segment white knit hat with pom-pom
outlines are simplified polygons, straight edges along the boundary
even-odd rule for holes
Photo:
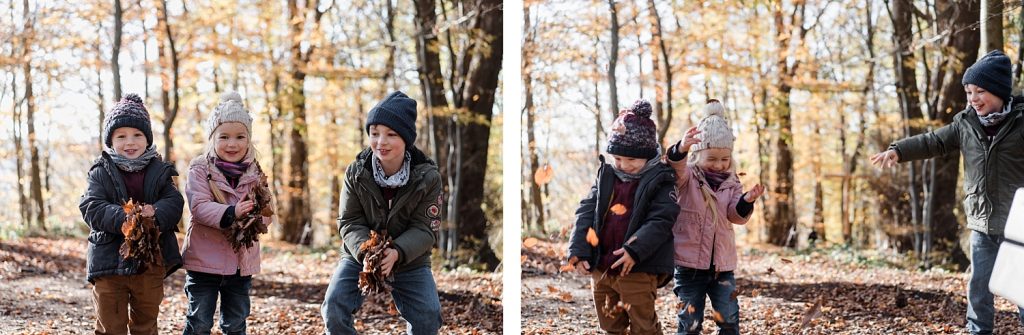
[[[690,150],[694,152],[710,148],[716,148],[733,149],[735,138],[733,134],[728,120],[725,115],[725,108],[719,100],[711,99],[703,108],[704,115],[697,128],[701,132],[695,136],[702,141],[692,146]]]
[[[241,96],[236,92],[226,92],[221,95],[219,104],[213,110],[206,122],[205,127],[208,139],[210,139],[217,127],[224,123],[233,122],[237,122],[243,124],[251,137],[253,119],[243,104]]]

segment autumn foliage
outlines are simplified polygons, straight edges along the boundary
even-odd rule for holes
[[[234,223],[229,228],[224,231],[225,236],[235,252],[239,250],[243,247],[248,248],[253,246],[258,239],[258,234],[264,234],[268,232],[267,226],[264,222],[263,217],[271,217],[274,213],[272,205],[272,197],[270,192],[266,175],[260,172],[260,183],[258,187],[254,187],[247,196],[242,200],[249,199],[255,200],[253,209],[244,215],[236,218]]]
[[[359,254],[363,255],[364,269],[372,269],[369,271],[360,271],[359,277],[358,286],[363,294],[367,295],[380,292],[387,293],[391,293],[391,286],[389,283],[393,278],[393,272],[386,277],[382,272],[381,263],[385,257],[385,250],[392,247],[392,240],[389,236],[371,230],[369,239],[360,246]]]
[[[137,260],[140,264],[140,268],[143,272],[146,267],[153,264],[157,264],[161,255],[159,241],[159,237],[160,233],[153,217],[143,217],[142,212],[143,204],[130,200],[122,206],[126,215],[126,220],[122,225],[121,230],[125,238],[119,249],[119,254],[126,260]]]

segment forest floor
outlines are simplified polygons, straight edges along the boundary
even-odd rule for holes
[[[85,281],[85,255],[87,243],[84,239],[60,238],[23,238],[15,240],[0,240],[0,334],[78,334],[91,333],[95,320],[90,284]],[[248,319],[248,332],[252,334],[320,334],[324,332],[320,309],[329,280],[340,257],[336,249],[312,249],[272,241],[263,244],[262,272],[253,278],[251,315]],[[435,272],[444,319],[443,334],[500,334],[502,321],[501,275],[460,272]],[[405,323],[400,316],[389,313],[390,295],[369,296],[356,315],[356,327],[363,334],[393,334],[405,332]],[[183,289],[185,270],[179,270],[165,280],[163,301],[158,322],[161,334],[181,334],[187,303]]]
[[[925,271],[903,268],[897,262],[879,257],[870,257],[840,248],[798,252],[771,246],[740,246],[738,269],[736,273],[742,334],[967,334],[965,323],[967,274],[939,270]],[[566,242],[529,241],[523,251],[522,304],[523,334],[600,334],[588,277],[572,273],[558,273],[566,248]],[[670,284],[658,291],[656,304],[658,316],[664,332],[671,334],[677,330],[675,316],[680,307]],[[1024,334],[1024,328],[1019,324],[1015,306],[1001,298],[997,298],[996,332],[1000,334]],[[703,334],[717,334],[709,303],[703,325]]]

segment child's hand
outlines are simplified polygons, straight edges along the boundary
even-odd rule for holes
[[[578,274],[582,275],[586,275],[590,273],[590,267],[588,261],[584,261],[580,260],[582,261],[577,262],[574,268],[574,269]]]
[[[151,218],[155,216],[155,210],[153,206],[147,204],[142,207],[141,215],[146,218]]]
[[[889,168],[894,166],[898,163],[899,157],[898,153],[894,149],[889,149],[885,151],[871,156],[870,160],[872,164],[881,168]]]
[[[764,191],[764,187],[760,184],[756,184],[752,189],[745,194],[744,199],[747,203],[752,203],[758,199],[759,197],[763,195]]]
[[[622,255],[610,268],[616,268],[622,265],[622,269],[620,271],[620,275],[624,276],[629,274],[634,265],[636,264],[628,252],[627,253],[623,247],[619,249],[614,251],[612,255]]]
[[[680,153],[684,153],[688,152],[690,147],[694,144],[700,143],[702,141],[695,136],[700,133],[697,127],[692,127],[687,130],[682,143],[678,149]]]
[[[389,275],[392,269],[398,258],[398,253],[396,249],[392,248],[387,248],[384,252],[385,256],[380,265],[382,270],[381,273],[385,277]]]
[[[251,211],[254,207],[254,202],[251,200],[245,200],[247,201],[242,201],[236,204],[235,205],[235,218],[239,218]]]

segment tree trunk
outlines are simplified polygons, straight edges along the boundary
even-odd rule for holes
[[[23,77],[25,82],[25,90],[24,94],[29,156],[30,160],[30,168],[29,172],[30,182],[30,198],[34,202],[35,212],[34,223],[46,232],[45,218],[46,218],[45,204],[42,194],[42,183],[39,159],[39,154],[35,129],[35,104],[33,88],[31,63],[32,55],[31,50],[34,38],[34,19],[30,15],[28,0],[23,0],[24,20],[22,60]]]
[[[1003,0],[980,0],[981,8],[980,18],[981,22],[981,48],[980,53],[984,54],[990,51],[995,50],[1003,51],[1003,45],[1004,41],[1003,34],[1003,20],[1002,13],[1004,9]]]
[[[787,56],[792,33],[785,23],[781,6],[776,6],[774,13],[774,20],[777,37],[778,58],[776,64],[778,72],[775,85],[777,89],[775,96],[771,98],[766,113],[770,113],[777,123],[773,125],[777,132],[773,139],[772,146],[776,156],[776,161],[772,171],[771,197],[766,200],[765,205],[769,207],[769,217],[767,222],[769,239],[770,243],[782,246],[792,246],[795,239],[791,238],[796,224],[796,214],[794,208],[793,167],[792,140],[792,122],[790,104],[791,81],[799,62],[789,66]],[[802,10],[795,10],[790,22],[793,26],[801,24],[796,14]]]
[[[893,0],[890,15],[894,31],[892,37],[895,48],[893,52],[896,90],[903,121],[903,137],[909,137],[919,134],[923,131],[924,118],[920,103],[920,93],[917,85],[916,74],[917,57],[912,47],[913,39],[913,4],[908,0]],[[922,189],[920,178],[922,166],[920,162],[912,162],[907,164],[907,186],[910,197],[909,201],[912,236],[919,236]],[[911,244],[916,249],[920,245],[919,241],[911,243],[897,243],[898,248],[908,248],[903,244]],[[890,238],[907,241],[907,236],[891,236]],[[895,225],[903,225],[897,221]]]
[[[522,224],[528,228],[532,218],[536,218],[532,223],[539,234],[546,235],[545,226],[544,204],[541,192],[541,186],[534,177],[539,169],[539,157],[537,152],[535,114],[535,109],[532,78],[533,64],[532,51],[535,46],[536,34],[534,28],[530,26],[530,15],[528,4],[524,9],[524,27],[528,28],[523,45],[522,70],[522,84],[525,95],[524,106],[526,117],[527,149],[529,160],[529,170],[526,180],[530,186],[529,190],[531,207],[522,209],[527,218]]]
[[[614,0],[608,0],[610,19],[610,40],[609,63],[607,71],[607,79],[609,87],[609,93],[610,101],[609,110],[613,120],[617,117],[620,106],[618,101],[616,73],[619,49],[619,32],[620,28],[618,19],[616,1]]]
[[[161,94],[165,115],[163,123],[164,129],[163,135],[164,139],[164,160],[173,164],[177,161],[174,155],[173,130],[173,125],[179,110],[179,104],[180,100],[179,91],[179,61],[173,33],[169,21],[169,17],[166,0],[161,0],[160,21],[167,42],[166,46],[167,55],[170,59],[169,69],[171,72],[171,90],[170,95],[173,99],[173,106],[169,106],[167,87],[165,82]]]
[[[120,0],[113,0],[114,10],[114,34],[112,43],[111,62],[110,64],[113,76],[114,96],[115,101],[120,101],[122,97],[122,91],[119,67],[119,57],[122,40],[123,12],[121,2]]]
[[[97,38],[94,45],[94,50],[96,53],[97,66],[95,67],[97,79],[96,87],[98,114],[98,148],[100,152],[105,148],[104,137],[104,126],[106,107],[105,108],[106,99],[103,91],[102,69],[101,60],[102,58],[101,41]],[[96,31],[99,36],[102,32],[102,27],[98,26]]]
[[[942,89],[937,107],[937,115],[933,115],[933,120],[940,120],[942,124],[950,124],[954,115],[962,109],[966,101],[966,95],[960,82],[966,69],[976,61],[980,40],[978,32],[967,28],[979,20],[979,9],[976,1],[936,1],[938,17],[943,18],[940,22],[940,30],[948,29],[955,32],[946,39],[948,61],[943,80]],[[935,170],[934,187],[931,191],[931,225],[926,225],[926,229],[931,228],[933,251],[941,254],[943,258],[951,258],[959,267],[964,268],[970,263],[959,246],[959,223],[953,211],[959,202],[956,196],[956,188],[959,171],[960,155],[958,151],[944,156],[934,158]]]
[[[659,143],[665,144],[665,137],[670,127],[671,121],[673,120],[672,95],[672,67],[669,59],[668,50],[662,34],[662,23],[654,0],[648,0],[651,25],[652,41],[651,39],[652,53],[657,50],[657,55],[652,55],[652,68],[655,78],[659,77],[662,81],[661,85],[656,85],[656,116],[658,123],[658,137]]]
[[[24,190],[24,183],[20,182],[25,176],[24,166],[23,161],[24,157],[23,138],[21,122],[21,109],[19,105],[17,97],[17,75],[11,72],[12,102],[12,127],[13,139],[15,150],[16,167],[17,187],[19,206],[19,210],[21,221],[27,226],[31,224],[30,213],[30,206]]]
[[[434,32],[437,18],[436,9],[436,2],[432,0],[417,0],[413,2],[415,7],[416,43],[419,80],[428,115],[427,119],[428,127],[428,149],[432,158],[437,164],[443,181],[445,179],[443,194],[451,195],[453,191],[451,180],[449,146],[451,137],[449,133],[452,118],[448,108],[448,101],[444,91],[444,79],[441,68],[439,55],[440,45],[437,36]],[[442,258],[447,258],[447,252],[450,248],[447,236],[448,228],[455,223],[451,220],[445,220],[438,232],[438,245]],[[449,197],[448,202],[449,206],[442,206],[443,210],[440,217],[449,217],[452,213],[451,209],[453,199]]]
[[[460,194],[458,198],[460,241],[462,246],[478,253],[479,261],[487,265],[490,271],[500,263],[488,243],[487,229],[488,225],[481,206],[484,202],[483,195],[488,154],[488,144],[495,97],[501,66],[503,49],[501,0],[480,0],[477,10],[479,17],[474,28],[481,33],[481,39],[475,43],[490,44],[488,48],[476,48],[473,60],[474,65],[470,70],[464,95],[467,109],[470,115],[470,119],[459,134],[461,147],[459,152],[461,164],[458,188]]]

